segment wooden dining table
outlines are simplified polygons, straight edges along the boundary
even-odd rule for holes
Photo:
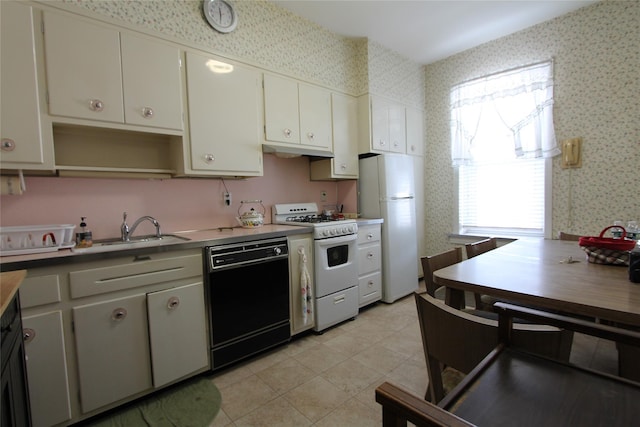
[[[640,327],[640,284],[629,281],[628,267],[589,263],[584,252],[577,242],[543,239],[519,239],[472,258],[434,272],[434,280],[438,285],[447,287],[448,301],[454,307],[464,301],[464,291],[485,294],[513,303],[613,322],[634,327]]]

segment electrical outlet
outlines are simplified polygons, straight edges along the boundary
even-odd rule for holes
[[[227,206],[231,206],[232,200],[231,193],[229,192],[224,192],[223,195],[224,205]]]
[[[326,202],[327,200],[327,193],[326,191],[322,191],[321,194],[321,200],[322,202]]]

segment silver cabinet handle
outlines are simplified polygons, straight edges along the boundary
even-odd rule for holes
[[[374,283],[372,280],[369,280],[367,284],[367,285],[369,288],[373,287]]]
[[[311,132],[307,133],[307,135],[308,139],[313,140],[314,140],[314,133],[312,132]]]
[[[167,305],[168,309],[172,310],[176,309],[180,304],[180,301],[178,297],[171,297],[170,299],[169,297],[168,303]]]
[[[2,151],[12,151],[15,149],[15,145],[16,145],[14,140],[8,138],[4,138],[3,140],[2,138],[1,147]]]
[[[368,233],[367,235],[367,239],[370,240],[373,238],[373,234],[372,233]]]
[[[394,141],[393,144],[394,147],[398,147],[399,145],[400,144],[396,141]]]
[[[143,117],[149,119],[153,117],[154,113],[153,109],[149,107],[145,107],[142,109],[142,113]]]
[[[23,331],[23,340],[26,344],[27,343],[31,341],[35,338],[36,334],[35,330],[34,330],[30,328],[24,328]]]
[[[340,164],[341,171],[342,169],[343,171],[347,169],[347,165],[344,163]]]
[[[374,257],[373,253],[369,252],[367,255],[368,260],[369,259],[372,259]]]
[[[123,308],[116,308],[112,313],[112,320],[117,321],[121,321],[125,319],[127,315],[127,310]]]
[[[90,102],[90,108],[94,111],[99,112],[103,111],[104,107],[104,105],[102,101],[97,99],[92,99]]]
[[[382,140],[380,140],[379,143],[380,146],[385,146],[386,144],[386,142]]]
[[[283,132],[285,137],[290,139],[292,132],[290,129],[286,128]]]
[[[216,160],[214,155],[209,153],[210,154],[205,154],[204,157],[205,162],[210,163]]]

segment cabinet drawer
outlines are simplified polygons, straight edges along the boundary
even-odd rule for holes
[[[379,271],[359,278],[359,303],[360,307],[371,303],[381,299],[382,279],[381,271]]]
[[[363,226],[359,228],[358,235],[357,244],[363,244],[380,241],[381,237],[381,230],[380,226]]]
[[[355,286],[345,290],[317,299],[316,304],[316,330],[321,330],[347,319],[351,317],[356,317],[358,313],[358,288]],[[337,322],[335,319],[339,319]]]
[[[190,255],[188,256],[131,262],[105,267],[71,272],[69,276],[71,297],[76,298],[105,293],[126,289],[139,287],[192,277],[202,276],[202,255]]]
[[[59,275],[55,274],[36,277],[27,277],[20,286],[20,293],[21,305],[22,309],[53,303],[61,301]]]
[[[381,245],[366,245],[368,246],[358,247],[358,274],[360,275],[372,272],[381,269]]]

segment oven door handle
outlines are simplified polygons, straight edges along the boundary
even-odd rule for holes
[[[339,236],[333,237],[329,237],[325,239],[317,239],[316,242],[320,247],[329,247],[334,246],[337,244],[348,243],[357,240],[357,234],[351,234],[349,235]]]

